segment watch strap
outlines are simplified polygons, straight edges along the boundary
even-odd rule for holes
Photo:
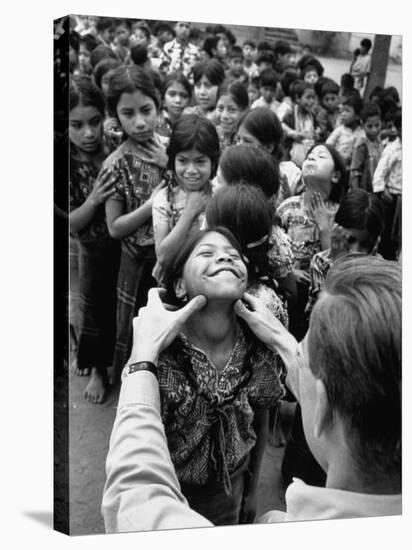
[[[157,368],[155,364],[151,362],[147,361],[142,361],[140,362],[136,362],[129,365],[129,369],[128,373],[129,375],[139,371],[148,371],[153,373],[156,377],[157,379]]]

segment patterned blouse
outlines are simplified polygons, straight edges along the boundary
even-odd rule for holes
[[[74,144],[70,143],[69,191],[70,211],[78,208],[84,203],[90,194],[93,188],[99,172],[98,165],[90,161],[83,160]],[[111,240],[108,231],[105,219],[105,209],[103,204],[96,209],[96,213],[93,219],[77,236],[83,244],[103,245]],[[109,148],[104,143],[104,155],[109,154]]]
[[[164,172],[164,170],[155,165],[144,162],[135,150],[131,140],[127,140],[116,149],[105,161],[103,167],[101,174],[109,170],[115,174],[115,193],[109,198],[123,202],[124,213],[132,212],[141,206],[149,199],[154,188],[161,182]],[[132,234],[122,239],[122,246],[134,257],[138,256],[141,247],[149,246],[154,244],[152,221],[151,218],[142,225]]]
[[[203,351],[192,345],[184,335],[180,334],[166,350],[160,354],[158,368],[162,419],[164,423],[170,454],[180,482],[195,486],[210,483],[222,483],[227,493],[231,491],[230,476],[250,452],[256,442],[256,434],[253,427],[254,408],[271,408],[277,405],[284,395],[284,372],[280,367],[275,355],[241,330],[231,355],[223,370],[218,371]]]
[[[292,273],[295,258],[292,249],[292,243],[290,238],[281,227],[274,225],[270,236],[269,241],[272,246],[268,251],[269,261],[272,267],[275,279],[283,279]]]
[[[277,214],[281,220],[282,225],[292,242],[292,249],[295,259],[294,267],[308,272],[311,259],[314,255],[321,250],[320,233],[316,223],[307,213],[304,203],[304,195],[299,195],[287,199],[278,207]],[[334,203],[326,202],[329,216],[333,219],[337,210],[340,205]]]

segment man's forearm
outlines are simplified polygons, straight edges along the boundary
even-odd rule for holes
[[[170,457],[163,425],[160,415],[160,401],[157,380],[151,372],[136,372],[127,376],[123,380],[116,417],[112,432],[106,466],[107,478],[103,494],[102,511],[107,532],[118,532],[208,526],[210,522],[189,508],[188,504],[181,492],[179,483]]]

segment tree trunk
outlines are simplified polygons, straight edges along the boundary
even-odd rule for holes
[[[375,35],[374,43],[371,60],[371,71],[369,76],[367,82],[364,94],[364,97],[367,101],[371,92],[376,86],[384,87],[385,83],[387,67],[389,58],[389,52],[392,35]]]

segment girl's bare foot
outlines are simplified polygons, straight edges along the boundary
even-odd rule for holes
[[[70,369],[71,373],[76,375],[79,376],[86,377],[90,375],[91,370],[90,368],[86,368],[80,369],[78,367],[77,359],[73,359],[71,363]]]
[[[85,390],[85,397],[90,403],[95,404],[99,404],[104,402],[106,397],[107,385],[107,377],[98,370],[96,368],[92,368],[91,373],[91,377],[89,382]]]

